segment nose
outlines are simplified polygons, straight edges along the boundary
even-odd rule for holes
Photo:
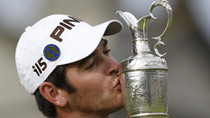
[[[117,76],[119,73],[119,65],[117,61],[112,57],[111,57],[107,60],[107,64],[106,75],[111,76],[109,75],[114,76],[112,75]]]

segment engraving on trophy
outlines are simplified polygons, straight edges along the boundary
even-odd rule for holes
[[[163,113],[167,112],[166,107],[167,109],[167,95],[166,97],[167,90],[166,92],[167,81],[165,81],[167,74],[165,70],[160,70],[156,71],[152,70],[145,70],[143,71],[133,71],[125,73],[125,77],[126,81],[126,88],[127,94],[126,105],[127,109],[129,106],[130,111],[133,111],[128,113],[131,113],[129,114],[144,113],[154,113],[158,112]],[[126,79],[126,78],[130,78],[128,79]]]
[[[152,105],[151,105],[153,109],[153,112],[166,112],[167,100],[167,82],[166,78],[167,74],[166,71],[160,70],[159,69],[156,73],[156,74],[151,75],[151,85],[152,87],[150,89],[151,93]]]

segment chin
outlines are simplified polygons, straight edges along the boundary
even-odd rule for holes
[[[112,112],[111,113],[115,112],[123,108],[124,104],[123,106],[123,103],[119,103],[118,105],[113,106]]]
[[[112,96],[112,99],[106,100],[107,101],[103,103],[105,103],[103,108],[101,110],[104,112],[102,113],[110,114],[119,110],[123,108],[124,107],[122,95],[118,94],[117,96]]]
[[[115,110],[116,111],[122,108],[123,108],[124,104],[123,103],[123,99],[122,95],[116,97],[119,98],[114,101],[116,102],[113,102],[113,107]]]
[[[103,114],[106,115],[108,115],[117,111],[123,108],[123,104],[120,104],[116,105],[118,104],[113,104],[113,105],[103,109],[104,110],[99,111]]]

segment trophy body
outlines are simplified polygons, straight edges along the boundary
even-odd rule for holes
[[[131,13],[118,11],[117,13],[123,18],[129,27],[131,32],[133,47],[132,55],[127,59],[123,60],[120,64],[120,70],[123,74],[123,77],[121,78],[122,92],[124,96],[124,102],[127,114],[129,118],[167,118],[168,116],[167,111],[168,113],[168,97],[167,99],[168,71],[167,64],[163,56],[166,54],[160,54],[157,49],[158,45],[165,45],[161,40],[163,38],[171,24],[172,20],[172,10],[170,6],[166,0],[158,0],[153,2],[150,9],[150,15],[142,17],[141,19],[137,20]],[[154,46],[154,48],[156,55],[152,54],[151,53],[148,42],[149,40],[147,34],[148,24],[151,19],[157,19],[152,15],[152,11],[156,6],[160,6],[164,7],[167,11],[168,15],[168,22],[166,28],[162,34],[157,37],[152,38],[158,41]]]

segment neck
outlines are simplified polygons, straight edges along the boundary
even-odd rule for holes
[[[57,114],[56,118],[109,118],[108,115],[95,114],[91,113],[85,113],[71,109],[69,109],[57,108],[56,110]]]

